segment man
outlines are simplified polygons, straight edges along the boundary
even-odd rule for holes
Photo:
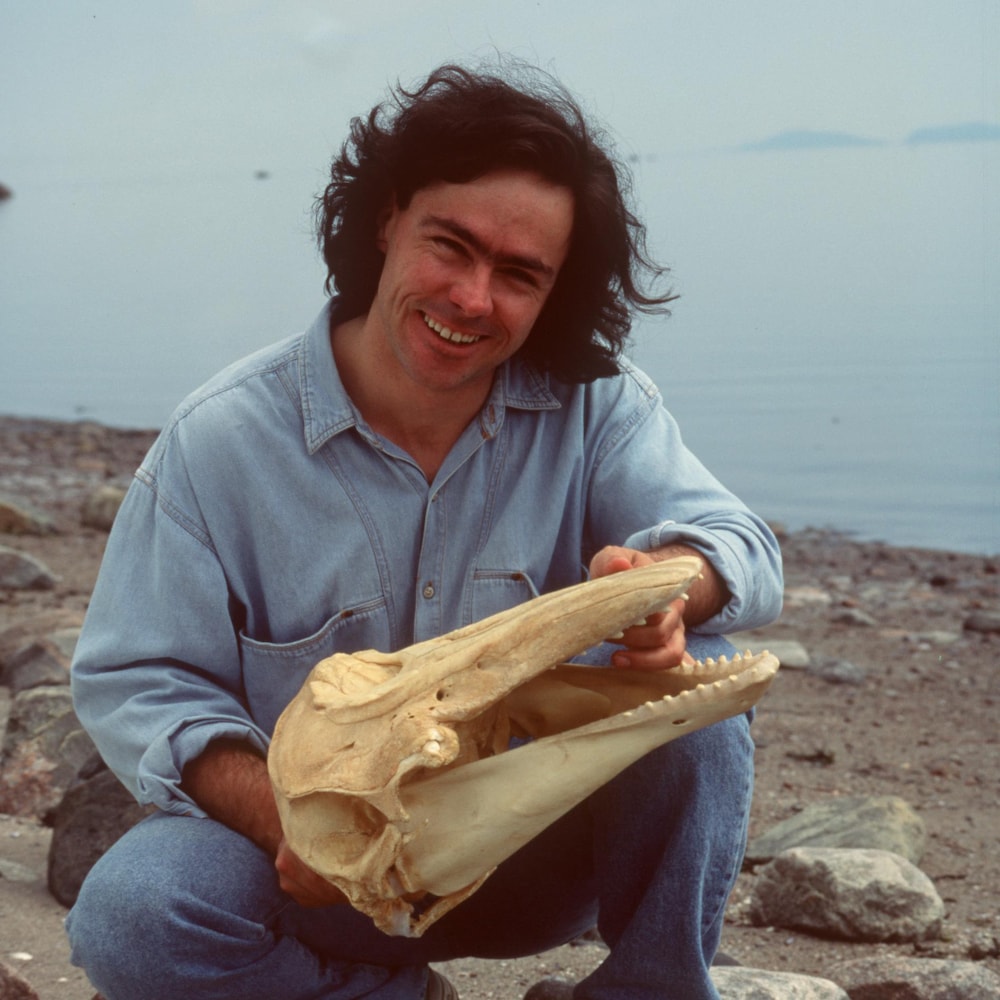
[[[685,737],[642,759],[505,862],[481,889],[416,940],[386,937],[292,854],[283,839],[264,761],[273,724],[316,661],[338,650],[395,649],[448,631],[543,592],[682,552],[698,552],[707,568],[688,600],[624,633],[611,664],[658,670],[730,649],[717,633],[762,623],[777,614],[782,584],[777,546],[769,530],[689,454],[649,379],[620,359],[633,309],[662,310],[671,296],[642,290],[641,276],[660,277],[643,252],[643,228],[625,207],[619,173],[565,92],[535,76],[525,84],[447,66],[356,121],[318,208],[320,239],[334,295],[312,328],[227,369],[182,404],[138,472],[116,522],[72,670],[77,711],[122,782],[160,811],[127,834],[94,867],[67,922],[75,959],[109,1000],[203,997],[413,1000],[457,995],[426,963],[464,955],[527,955],[563,942],[598,923],[610,956],[573,994],[579,998],[715,998],[708,972],[744,846],[752,774],[748,719],[741,717]]]

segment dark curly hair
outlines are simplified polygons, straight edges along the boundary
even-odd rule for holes
[[[439,182],[464,183],[498,169],[525,169],[572,190],[575,209],[571,246],[556,282],[521,353],[530,363],[564,381],[579,383],[614,374],[631,328],[632,310],[666,313],[673,294],[644,291],[643,278],[655,283],[668,273],[649,259],[645,244],[645,229],[625,204],[631,175],[599,142],[575,100],[558,82],[537,69],[521,65],[505,68],[505,76],[474,71],[455,65],[441,66],[412,92],[398,85],[388,100],[351,122],[351,134],[331,166],[331,180],[316,205],[318,242],[328,269],[326,291],[337,294],[339,320],[367,313],[375,296],[384,258],[375,245],[379,215],[394,201],[405,209],[416,191]]]

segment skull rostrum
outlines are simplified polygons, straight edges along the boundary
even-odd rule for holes
[[[779,665],[767,652],[653,672],[577,666],[561,662],[661,610],[686,592],[701,570],[700,559],[680,557],[569,587],[399,652],[339,653],[318,663],[277,723],[269,755],[270,772],[286,839],[303,861],[342,890],[353,904],[389,934],[416,936],[477,889],[499,863],[632,762],[664,742],[746,710],[763,695]],[[529,741],[508,750],[514,735]]]

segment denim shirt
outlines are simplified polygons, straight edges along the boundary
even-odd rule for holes
[[[265,752],[276,720],[315,663],[337,651],[395,650],[584,579],[590,556],[607,543],[647,550],[676,541],[697,547],[723,576],[733,597],[701,630],[719,632],[753,627],[777,617],[782,588],[779,548],[768,528],[714,478],[687,449],[651,380],[630,365],[618,376],[576,386],[550,380],[516,358],[499,369],[486,405],[457,441],[431,483],[405,452],[369,428],[342,387],[329,343],[330,303],[311,328],[225,369],[181,404],[143,462],[115,521],[72,668],[76,711],[110,767],[140,800],[174,812],[203,814],[179,787],[183,767],[216,738],[238,738]]]

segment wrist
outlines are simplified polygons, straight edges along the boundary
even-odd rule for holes
[[[281,826],[265,759],[246,742],[232,739],[222,739],[210,743],[200,756],[185,766],[181,786],[209,816],[242,834],[272,855],[276,855],[282,836]]]

